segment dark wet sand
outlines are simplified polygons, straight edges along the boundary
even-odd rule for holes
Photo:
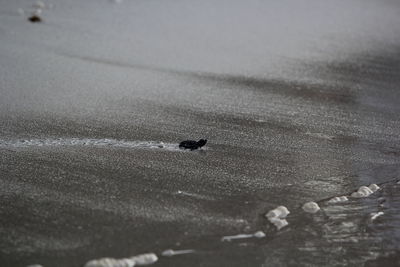
[[[32,3],[21,1],[3,1],[0,20],[0,266],[25,266],[38,263],[44,266],[77,267],[92,259],[104,257],[127,257],[152,251],[161,257],[155,266],[398,266],[400,256],[400,186],[397,182],[400,177],[400,64],[398,3],[390,0],[323,3],[314,0],[281,2],[241,1],[177,1],[124,1],[118,5],[110,1],[86,0],[54,1],[54,7],[43,10],[43,23],[30,24],[27,20]],[[359,187],[372,183],[380,184],[382,189],[369,197],[333,205],[326,202],[333,196],[348,195]],[[278,205],[285,205],[291,212],[287,219],[290,225],[278,231],[263,215]],[[206,148],[198,151],[181,151],[175,148],[182,139],[209,139]],[[223,236],[261,231],[267,233],[265,238],[221,242]],[[196,253],[168,258],[160,256],[165,249],[195,249]],[[301,206],[307,201],[317,201],[323,210],[313,215],[303,213]],[[375,212],[384,212],[376,220],[370,218]],[[167,144],[162,149],[146,144]],[[18,15],[18,8],[25,9],[25,15]]]
[[[400,57],[365,58],[362,69],[357,69],[352,62],[323,66],[317,74],[337,82],[336,77],[341,77],[340,84],[328,85],[259,80],[243,77],[220,76],[207,74],[180,74],[174,78],[204,85],[230,87],[232,96],[241,91],[265,101],[272,95],[280,108],[273,114],[209,112],[191,108],[186,105],[178,106],[146,101],[132,104],[123,100],[107,102],[102,108],[109,111],[107,117],[96,117],[95,113],[77,117],[45,113],[2,113],[0,129],[3,140],[46,138],[111,138],[119,140],[147,140],[177,143],[182,139],[208,137],[209,143],[203,151],[168,151],[161,149],[150,149],[82,146],[0,147],[1,198],[0,219],[0,261],[3,266],[22,266],[36,262],[48,266],[80,266],[90,259],[107,256],[124,257],[146,252],[159,253],[166,249],[197,249],[198,253],[170,258],[160,258],[159,266],[252,266],[361,264],[382,257],[382,261],[399,250],[398,231],[394,229],[399,222],[397,217],[382,217],[381,228],[364,239],[359,234],[371,225],[361,220],[378,205],[377,195],[366,203],[359,199],[348,204],[355,209],[341,211],[348,221],[358,223],[359,228],[345,232],[339,241],[325,227],[337,223],[326,212],[313,218],[302,214],[300,207],[302,203],[350,193],[361,185],[389,181],[400,177],[400,149],[399,140],[400,124],[398,118]],[[286,205],[293,213],[288,218],[290,225],[278,232],[261,216],[276,205]],[[267,237],[261,240],[247,240],[229,243],[219,241],[223,235],[250,233],[258,230],[266,231]],[[385,188],[380,194],[389,194],[388,213],[399,210],[397,184]],[[146,114],[146,120],[136,123],[134,114]],[[314,110],[314,113],[296,113],[296,102],[301,110]],[[371,248],[377,241],[381,245]]]

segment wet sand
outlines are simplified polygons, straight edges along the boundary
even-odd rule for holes
[[[44,266],[83,266],[89,260],[107,256],[121,258],[152,251],[159,255],[166,249],[194,249],[196,253],[159,259],[158,266],[329,266],[396,264],[400,250],[398,209],[400,208],[397,182],[400,179],[400,50],[388,41],[385,46],[373,46],[369,52],[346,53],[344,58],[309,60],[290,58],[291,70],[286,73],[261,76],[256,70],[250,74],[240,71],[225,71],[221,66],[213,65],[208,69],[199,63],[178,67],[173,56],[157,65],[151,55],[145,63],[124,56],[124,52],[112,53],[100,44],[90,53],[90,42],[87,35],[98,41],[103,40],[96,28],[85,28],[93,22],[89,14],[87,21],[78,15],[82,28],[73,29],[74,22],[61,14],[69,4],[61,4],[48,11],[45,23],[29,30],[20,17],[1,14],[6,40],[0,48],[1,68],[1,98],[0,102],[0,266],[24,266],[40,262]],[[348,195],[362,185],[383,184],[381,190],[366,199],[352,199],[348,203],[329,205],[326,200],[337,195]],[[288,217],[289,226],[278,231],[263,215],[278,205],[285,205],[292,212]],[[181,140],[207,138],[209,142],[203,150],[183,151],[176,148]],[[266,238],[221,242],[222,236],[265,231]],[[72,40],[89,43],[80,50],[79,45],[59,43],[51,36],[47,41],[39,38],[49,34],[68,34]],[[302,212],[301,205],[307,201],[319,201],[323,210],[313,216]],[[94,5],[90,0],[80,10],[71,7],[70,14],[83,14],[84,9]],[[370,214],[381,211],[385,213],[373,221]],[[290,71],[297,71],[296,78],[288,79]],[[111,8],[123,7],[124,2]]]

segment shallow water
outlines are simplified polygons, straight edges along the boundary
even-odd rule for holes
[[[239,1],[188,2],[172,1],[126,1],[116,4],[111,1],[52,1],[54,7],[42,10],[43,24],[31,24],[17,12],[19,7],[29,12],[32,2],[22,1],[3,1],[0,13],[0,200],[0,266],[22,266],[37,263],[47,266],[81,266],[87,261],[104,257],[125,258],[148,252],[155,252],[160,258],[154,266],[397,266],[399,259],[399,232],[400,124],[398,117],[400,98],[399,7],[396,1],[351,1],[322,4],[315,0],[270,2],[249,1],[245,5]],[[378,183],[382,189],[367,197],[333,204],[328,202],[332,197],[349,195],[360,186]],[[278,231],[264,215],[281,204],[291,211],[286,218],[289,224]],[[177,146],[181,140],[202,138],[209,140],[205,148],[197,151],[181,151]],[[308,201],[316,201],[322,209],[314,214],[306,214],[301,207]],[[162,252],[168,250],[194,252],[163,258]],[[223,236],[238,236],[243,238],[222,242]],[[253,237],[258,230],[267,234],[264,238]]]

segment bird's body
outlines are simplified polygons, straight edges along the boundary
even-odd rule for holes
[[[207,142],[207,140],[205,139],[200,139],[199,141],[189,140],[182,141],[179,145],[179,148],[186,149],[194,150],[200,148],[206,144]]]

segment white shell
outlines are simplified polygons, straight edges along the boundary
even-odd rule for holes
[[[315,213],[319,211],[320,209],[320,208],[316,202],[309,202],[305,203],[302,207],[302,209],[306,212],[311,213]]]

